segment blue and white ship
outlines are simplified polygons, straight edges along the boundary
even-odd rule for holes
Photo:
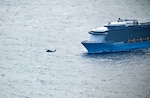
[[[140,23],[139,24],[137,20],[130,20],[126,19],[124,20],[119,18],[117,22],[109,22],[102,27],[100,27],[96,29],[91,30],[89,33],[91,37],[89,40],[83,41],[81,42],[85,47],[88,51],[88,53],[96,53],[109,52],[126,51],[136,49],[146,48],[150,48],[150,22]]]

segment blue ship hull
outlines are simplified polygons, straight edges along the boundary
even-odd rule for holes
[[[114,43],[98,43],[94,42],[84,41],[82,43],[86,48],[88,51],[88,53],[95,53],[110,52],[125,51],[136,49],[146,48],[150,48],[150,41],[139,42],[131,43],[118,42]]]

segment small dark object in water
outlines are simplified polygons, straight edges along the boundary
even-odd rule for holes
[[[46,52],[56,52],[56,48],[55,50],[51,50],[47,49]]]

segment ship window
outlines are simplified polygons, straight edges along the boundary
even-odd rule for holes
[[[104,42],[105,41],[105,37],[107,36],[104,35],[90,35],[90,39],[91,41],[100,42]]]

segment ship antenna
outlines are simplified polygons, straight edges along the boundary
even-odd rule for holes
[[[122,21],[121,20],[121,18],[118,18],[118,22]]]

